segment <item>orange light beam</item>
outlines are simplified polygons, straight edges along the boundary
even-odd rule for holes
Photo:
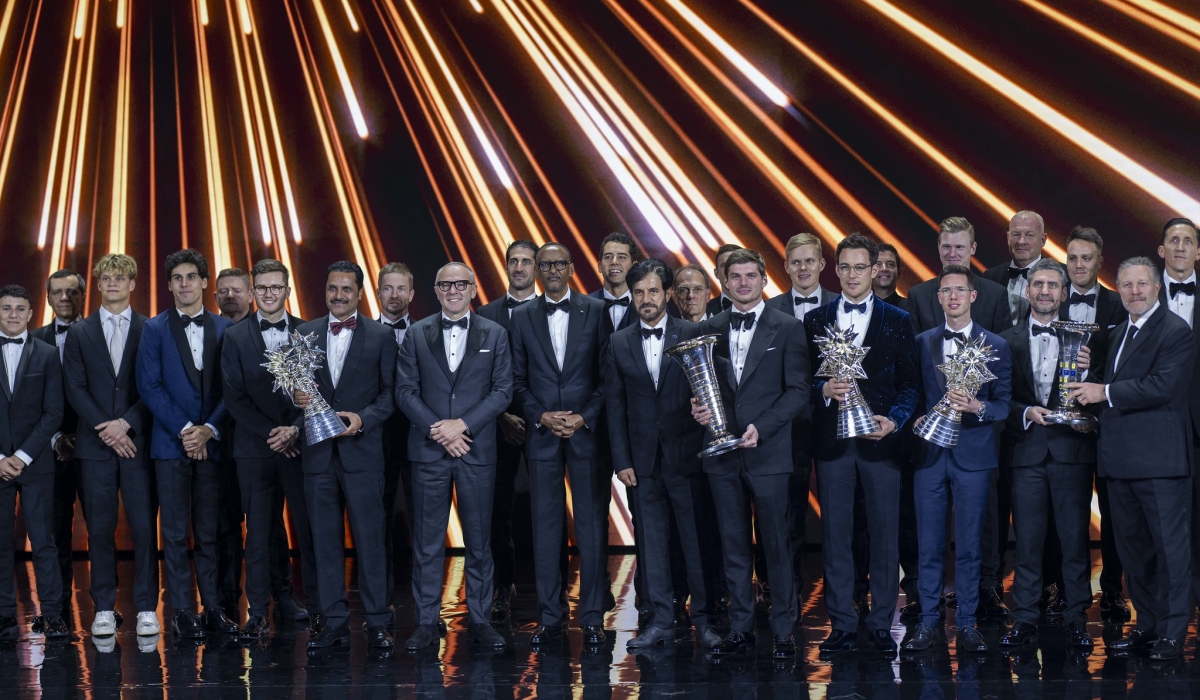
[[[79,2],[76,6],[76,10],[74,22],[74,38],[77,40],[82,38],[86,27],[87,11],[87,2]]]
[[[1182,28],[1200,38],[1200,20],[1155,0],[1127,0],[1125,1]]]
[[[240,20],[242,30],[244,34],[248,35],[252,33],[253,29],[253,21],[248,4],[248,0],[237,0],[238,15]]]
[[[67,107],[66,102],[71,73],[72,55],[76,46],[75,42],[68,42],[62,77],[50,159],[37,245],[39,250],[43,249],[46,243],[51,208],[54,197],[54,182],[56,178],[61,142],[63,120]],[[78,55],[77,61],[82,58],[82,47]],[[76,0],[78,4],[84,0]]]
[[[78,111],[81,90],[84,82],[83,76],[86,52],[82,45],[77,56],[75,68],[71,79],[73,84],[71,103],[68,112],[68,127],[56,200],[57,204],[54,223],[54,233],[51,243],[50,263],[52,272],[61,258],[69,203],[70,187],[73,161],[75,156],[76,133],[79,126]],[[49,308],[44,320],[49,321]],[[80,0],[85,4],[87,0]]]
[[[202,135],[206,154],[205,163],[208,186],[208,195],[213,254],[217,270],[231,266],[228,220],[219,149],[218,132],[211,81],[211,72],[208,58],[206,33],[199,26],[193,25],[199,70],[198,83],[201,105]]]
[[[259,218],[260,232],[264,245],[271,246],[273,230],[271,219],[267,209],[266,196],[264,189],[264,177],[261,171],[259,150],[255,128],[255,120],[251,113],[250,99],[247,94],[246,79],[243,74],[243,64],[235,28],[231,23],[229,28],[239,100],[251,166],[251,172]],[[229,0],[226,0],[227,13],[230,9]]]
[[[345,12],[352,31],[356,33],[360,32],[360,27],[356,17],[350,4],[349,0],[342,0],[342,5]]]
[[[477,13],[482,14],[486,11],[483,6],[478,0],[469,0],[472,7]]]
[[[19,119],[27,77],[31,63],[32,54],[40,16],[42,0],[38,0],[38,6],[33,15],[33,26],[29,36],[28,48],[24,47],[25,41],[24,35],[18,50],[17,60],[14,64],[14,75],[19,67],[21,75],[15,96],[10,92],[7,97],[3,122],[0,122],[0,134],[3,134],[4,143],[3,154],[0,158],[0,193],[2,193],[10,159],[11,150],[15,141],[15,133]],[[24,54],[23,66],[20,58]]]
[[[128,19],[128,4],[131,0],[118,0],[117,5],[116,25],[118,29],[123,29]]]
[[[1168,36],[1193,50],[1200,51],[1193,35],[1153,15],[1119,0],[1099,0],[1104,4]]]
[[[71,251],[75,248],[78,226],[78,219],[82,189],[82,178],[84,167],[89,123],[90,101],[93,82],[94,55],[96,39],[99,26],[99,0],[95,0],[94,15],[91,24],[91,36],[89,40],[89,50],[85,81],[84,97],[80,114],[80,132],[76,148],[76,163],[74,167],[74,179],[71,192],[71,202],[68,222],[67,247]]]
[[[127,209],[126,198],[127,190],[129,103],[131,44],[130,38],[131,30],[127,22],[120,20],[121,34],[120,63],[118,74],[117,103],[114,124],[114,148],[112,174],[112,187],[108,247],[109,253],[117,253],[126,250],[126,221]]]
[[[207,0],[198,0],[199,6],[199,10],[200,22],[202,26],[207,26],[209,23],[209,16]]]
[[[358,134],[363,139],[368,138],[369,132],[355,92],[324,8],[322,0],[313,0],[313,4],[317,14],[319,23],[334,64],[335,70],[339,80],[349,109]]]

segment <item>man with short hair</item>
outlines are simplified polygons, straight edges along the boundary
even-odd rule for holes
[[[633,238],[628,234],[621,232],[612,232],[601,241],[601,252],[598,268],[602,281],[602,288],[588,295],[604,301],[609,324],[608,329],[610,333],[634,324],[636,314],[630,313],[630,293],[625,278],[629,270],[640,257],[640,252]]]
[[[674,305],[677,317],[689,322],[698,323],[708,318],[707,306],[711,292],[711,284],[709,276],[702,266],[695,264],[688,264],[677,269],[674,274],[674,289],[672,295],[672,304],[668,306],[668,312]]]
[[[252,299],[250,274],[239,268],[227,268],[219,271],[216,282],[215,296],[222,316],[229,319],[232,323],[237,323],[249,314]]]
[[[30,540],[43,633],[47,639],[66,639],[70,632],[61,616],[63,594],[57,549],[54,534],[54,491],[55,467],[50,438],[60,428],[63,412],[62,368],[54,346],[31,337],[27,329],[32,316],[32,301],[29,292],[16,284],[0,288],[0,358],[5,373],[0,381],[0,484],[0,640],[15,641],[19,635],[15,578],[15,516],[17,495],[20,494],[26,532]]]
[[[785,266],[792,286],[788,290],[768,300],[768,306],[793,316],[802,322],[808,312],[832,302],[838,297],[837,293],[825,289],[820,282],[820,274],[826,268],[821,240],[811,233],[801,233],[790,238],[785,249]]]
[[[244,545],[242,537],[244,519],[237,464],[231,449],[226,450],[220,463],[221,496],[218,565],[218,580],[222,607],[231,612],[238,609],[242,592],[241,586]],[[252,299],[250,275],[240,268],[225,268],[217,274],[215,296],[221,316],[236,324],[248,316]],[[232,446],[237,443],[235,420],[230,416],[224,428],[226,445]]]
[[[81,487],[85,495],[90,569],[90,591],[96,612],[90,631],[99,638],[116,633],[117,555],[115,535],[118,523],[118,498],[123,505],[134,547],[133,601],[138,611],[136,632],[143,637],[158,634],[161,626],[156,613],[158,601],[157,519],[153,469],[147,438],[152,419],[138,392],[134,374],[139,343],[146,318],[130,307],[130,296],[136,286],[137,266],[132,256],[111,253],[98,260],[91,271],[101,298],[101,307],[67,334],[63,367],[67,398],[83,422],[74,452],[80,461]]]
[[[725,266],[729,255],[743,248],[738,244],[722,244],[717,250],[714,259],[714,266],[713,273],[721,288],[721,294],[707,303],[706,312],[711,317],[731,307],[732,301],[725,283]]]
[[[943,268],[952,265],[970,267],[972,257],[976,250],[975,230],[965,217],[950,217],[940,222],[937,240],[939,257]],[[974,301],[971,311],[972,322],[993,333],[997,333],[1012,325],[1004,287],[988,279],[976,277]],[[918,334],[943,325],[945,321],[944,311],[938,297],[936,278],[918,284],[909,289],[907,309]]]
[[[874,293],[880,300],[906,310],[907,299],[899,294],[896,289],[902,268],[897,249],[892,244],[880,242],[878,246],[878,273],[873,283]]]
[[[1043,218],[1036,212],[1025,210],[1013,215],[1010,220],[1007,233],[1007,242],[1011,258],[1011,262],[988,269],[983,276],[987,279],[1006,287],[1010,326],[1015,326],[1029,315],[1029,302],[1025,293],[1028,285],[1028,273],[1032,265],[1042,258],[1041,254],[1047,240]]]

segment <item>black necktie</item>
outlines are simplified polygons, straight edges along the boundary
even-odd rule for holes
[[[859,313],[865,314],[867,305],[865,301],[858,304],[852,304],[847,301],[843,301],[843,309],[844,313],[849,313],[857,311]]]
[[[1028,268],[1021,268],[1009,267],[1007,270],[1007,276],[1010,281],[1018,277],[1027,278]]]
[[[62,334],[67,333],[69,329],[69,325],[55,324],[55,328],[56,334]]]
[[[815,295],[810,297],[798,296],[793,296],[793,302],[795,306],[799,306],[805,304],[819,305],[819,297]]]
[[[1036,337],[1037,335],[1044,334],[1054,336],[1056,336],[1056,332],[1052,327],[1034,324],[1032,324],[1030,328],[1032,335]]]
[[[1094,307],[1096,303],[1096,294],[1086,294],[1086,295],[1075,293],[1071,293],[1069,301],[1069,305],[1083,304]]]
[[[547,315],[551,315],[558,311],[562,311],[569,314],[569,300],[564,299],[563,301],[555,303],[548,300],[545,301],[545,308]]]
[[[504,304],[507,309],[512,309],[523,304],[528,302],[530,299],[528,298],[524,300],[517,300],[510,296],[506,296]]]
[[[722,296],[720,299],[722,310],[729,310],[732,306],[732,301],[730,298]]]
[[[957,340],[961,345],[967,343],[964,334],[960,332],[954,332],[947,329],[944,330],[942,335],[944,340]]]
[[[743,313],[731,312],[731,327],[734,331],[740,328],[744,330],[751,330],[757,317],[753,312]]]
[[[0,336],[0,347],[11,343],[12,344],[20,345],[24,344],[24,337],[12,338]]]
[[[614,305],[628,308],[631,300],[627,297],[617,299],[610,299],[606,298],[604,301],[606,310],[610,309]]]
[[[403,317],[394,322],[389,322],[385,320],[383,323],[394,330],[403,330],[407,328],[407,322]]]
[[[1196,282],[1189,282],[1187,283],[1170,283],[1168,296],[1173,298],[1177,294],[1181,292],[1189,296],[1195,296],[1196,288]]]
[[[441,326],[443,330],[450,330],[457,326],[463,329],[468,329],[468,316],[464,316],[456,320],[451,320],[444,317],[441,320]]]
[[[1130,325],[1126,335],[1125,344],[1127,344],[1133,340],[1139,330],[1139,327],[1134,325]]]
[[[661,339],[663,335],[663,328],[653,328],[653,329],[642,327],[641,330],[641,335],[643,339],[647,339],[653,336],[659,339]]]
[[[202,313],[194,316],[181,315],[181,319],[185,327],[190,324],[202,327],[204,314]]]
[[[287,324],[286,319],[282,319],[277,322],[272,323],[260,317],[260,330],[264,332],[273,329],[286,332],[287,330]]]

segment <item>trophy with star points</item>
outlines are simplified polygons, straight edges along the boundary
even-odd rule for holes
[[[330,406],[320,393],[315,380],[315,372],[320,368],[324,351],[316,345],[316,335],[312,333],[304,336],[294,330],[289,340],[274,350],[267,350],[264,355],[268,362],[261,364],[276,378],[273,390],[283,392],[290,398],[296,390],[304,392],[312,398],[305,410],[305,428],[306,444],[310,446],[345,432],[346,425]]]
[[[947,394],[929,411],[919,426],[914,427],[914,432],[925,440],[945,448],[953,447],[957,444],[961,425],[962,413],[952,406],[947,392],[958,389],[973,399],[983,385],[997,378],[988,368],[988,363],[995,358],[991,346],[984,345],[986,338],[982,334],[963,343],[958,341],[958,351],[937,367],[946,377]]]
[[[828,324],[825,336],[814,338],[821,350],[819,357],[823,361],[815,376],[831,378],[837,381],[849,382],[850,388],[844,399],[839,401],[836,438],[841,439],[853,438],[875,432],[879,429],[871,409],[863,397],[856,380],[868,378],[861,364],[870,348],[855,346],[854,341],[857,333],[851,328],[839,329],[833,324]]]

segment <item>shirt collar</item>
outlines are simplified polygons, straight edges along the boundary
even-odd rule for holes
[[[332,324],[336,322],[339,322],[337,318],[331,313],[327,315],[329,324]],[[357,310],[349,317],[345,320],[347,321],[351,318],[356,319],[358,314]]]
[[[864,300],[857,303],[866,303],[868,312],[872,308],[875,297],[873,290]],[[846,298],[844,294],[839,294],[839,300],[845,302],[853,303]],[[843,307],[839,306],[839,310]]]
[[[1136,327],[1140,330],[1148,319],[1156,312],[1161,304],[1160,302],[1156,300],[1155,304],[1143,315],[1135,322],[1131,322],[1132,326]]]
[[[1078,292],[1076,288],[1072,282],[1070,292],[1074,294],[1080,294],[1085,296],[1094,294],[1098,296],[1099,294],[1100,284],[1097,282],[1088,290],[1084,292]]]
[[[396,321],[390,321],[386,319],[382,312],[377,320],[381,323],[391,324],[402,320],[405,322],[406,326],[411,324],[409,317],[409,313],[407,312]]]
[[[790,288],[791,296],[794,298],[808,298],[814,296],[818,298],[818,304],[823,296],[823,289],[819,284],[816,289],[807,297],[794,288],[794,286]]]
[[[27,329],[13,339],[22,339],[23,343],[28,341],[29,333],[28,329]],[[8,337],[7,335],[3,335],[3,337]]]
[[[56,328],[59,326],[68,327],[79,320],[78,317],[72,321],[68,323],[64,323],[56,316],[54,319],[54,324]]]
[[[665,329],[667,322],[668,315],[664,314],[660,320],[657,326],[652,326],[648,325],[645,321],[639,318],[639,323],[642,328],[652,330],[656,328],[661,328]]]
[[[971,338],[972,333],[974,325],[973,321],[970,321],[966,327],[959,331],[953,331],[949,328],[947,324],[943,323],[943,330],[951,330],[951,332],[961,333],[967,339]]]
[[[255,313],[256,317],[260,323],[266,320],[261,311],[261,310]],[[284,321],[286,327],[289,318],[286,312],[285,313],[280,320]]]
[[[181,319],[188,318],[193,318],[202,317],[205,312],[204,308],[197,314],[194,316],[189,316],[181,310],[176,307],[175,310],[178,314]]]
[[[1013,261],[1010,260],[1010,263],[1009,267],[1014,269],[1027,270],[1043,258],[1040,254],[1039,256],[1032,261],[1028,264],[1023,266],[1018,265]]]
[[[128,306],[119,314],[113,314],[103,307],[100,307],[100,319],[102,324],[107,322],[112,316],[119,316],[125,320],[130,322],[132,315],[132,306]]]
[[[605,288],[603,288],[602,291],[604,299],[611,299],[615,300],[620,299],[631,298],[631,293],[628,289],[624,294],[619,297],[614,296]]]
[[[1049,323],[1045,324],[1040,323],[1034,320],[1031,315],[1027,317],[1027,329],[1028,333],[1031,338],[1033,337],[1033,329],[1034,325],[1041,327],[1051,327]]]
[[[562,298],[557,302],[553,302],[544,294],[542,295],[547,303],[561,303],[569,301],[571,294],[571,290],[568,288],[566,292]]]
[[[766,308],[765,301],[760,300],[757,305],[746,313],[753,313],[755,316],[756,323],[765,309]],[[730,313],[743,313],[738,311],[737,311],[735,307],[730,307]]]
[[[1162,274],[1163,278],[1163,284],[1169,291],[1169,285],[1173,283],[1178,284],[1180,283],[1197,282],[1197,275],[1195,270],[1193,270],[1190,276],[1181,282],[1178,282],[1174,279],[1170,277],[1165,269]]]
[[[440,312],[441,319],[450,321],[449,317],[444,312]],[[468,318],[468,326],[470,325],[470,321],[471,313],[469,309],[467,314],[461,318]]]

